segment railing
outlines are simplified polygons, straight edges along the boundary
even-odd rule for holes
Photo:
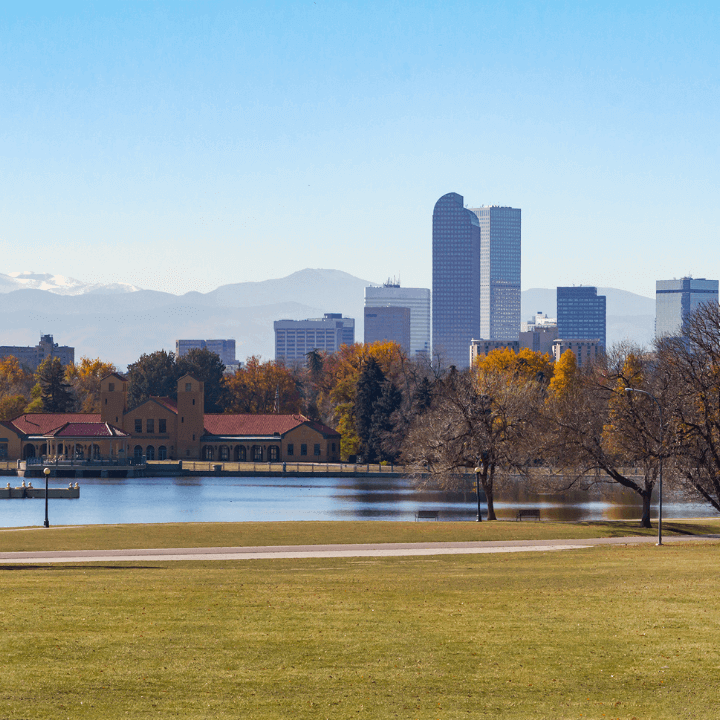
[[[336,463],[260,462],[236,462],[192,461],[182,460],[182,469],[194,472],[206,472],[213,473],[218,466],[221,472],[266,472],[292,474],[298,475],[308,473],[320,473],[336,475],[361,473],[365,474],[396,473],[402,474],[406,471],[404,466],[392,465]],[[150,461],[147,466],[151,468],[155,465],[161,466],[162,462],[154,462]]]
[[[144,456],[140,458],[131,457],[123,458],[69,458],[65,457],[55,458],[42,456],[29,458],[24,461],[29,466],[92,466],[128,466],[145,465],[146,461]]]

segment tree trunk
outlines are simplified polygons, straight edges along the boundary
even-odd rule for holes
[[[643,501],[642,508],[642,514],[640,526],[644,528],[651,528],[652,526],[650,520],[650,507],[651,503],[652,489],[641,494],[642,500]]]
[[[489,490],[485,489],[487,508],[487,521],[497,520],[494,509],[494,497],[492,489]]]

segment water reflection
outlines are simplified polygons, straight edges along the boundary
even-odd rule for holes
[[[424,509],[439,510],[441,520],[475,520],[477,506],[473,483],[453,492],[427,488],[418,489],[405,479],[333,477],[298,478],[180,477],[173,478],[87,479],[81,482],[81,498],[77,500],[51,500],[49,513],[51,525],[169,522],[328,520],[414,520],[416,511]],[[639,519],[641,512],[640,498],[634,493],[617,485],[601,486],[592,492],[570,491],[560,495],[539,495],[519,482],[502,488],[496,495],[495,509],[498,519],[514,519],[520,508],[539,508],[544,520],[573,521]],[[0,527],[14,527],[43,524],[45,503],[41,500],[0,500]],[[706,517],[717,515],[708,504],[682,502],[667,495],[664,504],[664,517]]]

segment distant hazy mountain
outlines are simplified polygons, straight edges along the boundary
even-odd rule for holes
[[[38,289],[62,295],[77,295],[98,292],[108,294],[134,292],[140,290],[135,286],[123,283],[103,284],[91,284],[61,275],[41,274],[29,272],[16,272],[7,274],[0,274],[0,293],[6,293],[21,289]]]
[[[337,312],[356,319],[356,340],[362,341],[364,289],[372,283],[341,271],[306,269],[280,279],[224,285],[209,293],[190,292],[180,296],[137,288],[127,284],[95,285],[59,276],[28,273],[0,274],[0,345],[36,345],[41,334],[52,334],[57,343],[76,347],[76,356],[101,357],[123,368],[142,354],[161,349],[174,350],[177,338],[235,338],[240,361],[253,354],[268,358],[274,357],[273,320],[319,317],[328,312]],[[608,344],[627,338],[642,344],[651,342],[654,325],[654,300],[621,290],[601,287],[600,292],[608,297]],[[522,293],[522,316],[525,320],[538,311],[556,316],[555,289],[531,289]]]

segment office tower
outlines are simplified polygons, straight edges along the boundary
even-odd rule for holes
[[[342,345],[352,345],[354,341],[354,332],[355,320],[351,318],[344,318],[338,313],[326,313],[323,318],[300,320],[280,320],[274,322],[275,340],[275,359],[290,362],[305,362],[307,353],[316,350],[334,354]]]
[[[477,215],[464,207],[463,197],[456,193],[448,193],[440,198],[435,205],[433,213],[433,232],[432,241],[433,263],[432,312],[432,335],[433,353],[438,355],[444,364],[464,368],[469,366],[469,348],[472,339],[480,337],[480,225]]]
[[[656,324],[655,329],[657,337],[680,335],[685,318],[702,304],[708,302],[718,303],[718,281],[701,278],[696,279],[685,277],[678,280],[664,280],[656,281]]]
[[[522,322],[519,335],[520,347],[544,354],[552,354],[553,350],[553,344],[558,337],[557,319],[549,318],[541,313],[538,313],[527,322]]]
[[[598,340],[601,348],[605,348],[606,340],[606,297],[597,295],[597,287],[573,286],[571,287],[557,287],[557,338],[563,340]]]
[[[364,343],[368,344],[376,342],[391,341],[399,344],[406,354],[410,355],[411,316],[409,307],[364,307]]]
[[[206,349],[218,355],[223,364],[227,366],[233,366],[238,364],[236,358],[236,345],[234,339],[216,339],[204,340],[200,339],[196,340],[178,339],[176,342],[176,357],[183,357],[190,349]]]
[[[50,357],[58,357],[63,365],[74,364],[74,352],[75,348],[70,346],[60,346],[54,342],[52,335],[41,335],[40,341],[37,346],[0,346],[0,358],[11,356],[16,358],[20,364],[29,370],[35,372],[40,364],[46,359]]]
[[[402,288],[398,283],[389,281],[381,287],[365,287],[365,308],[395,307],[408,308],[410,312],[410,329],[409,354],[413,355],[422,354],[430,355],[431,341],[431,293],[429,289],[421,288]],[[369,342],[367,332],[367,322],[365,328],[365,342]]]
[[[518,339],[521,321],[521,209],[499,206],[484,206],[470,209],[478,218],[481,232],[480,253],[480,334],[483,339]]]

